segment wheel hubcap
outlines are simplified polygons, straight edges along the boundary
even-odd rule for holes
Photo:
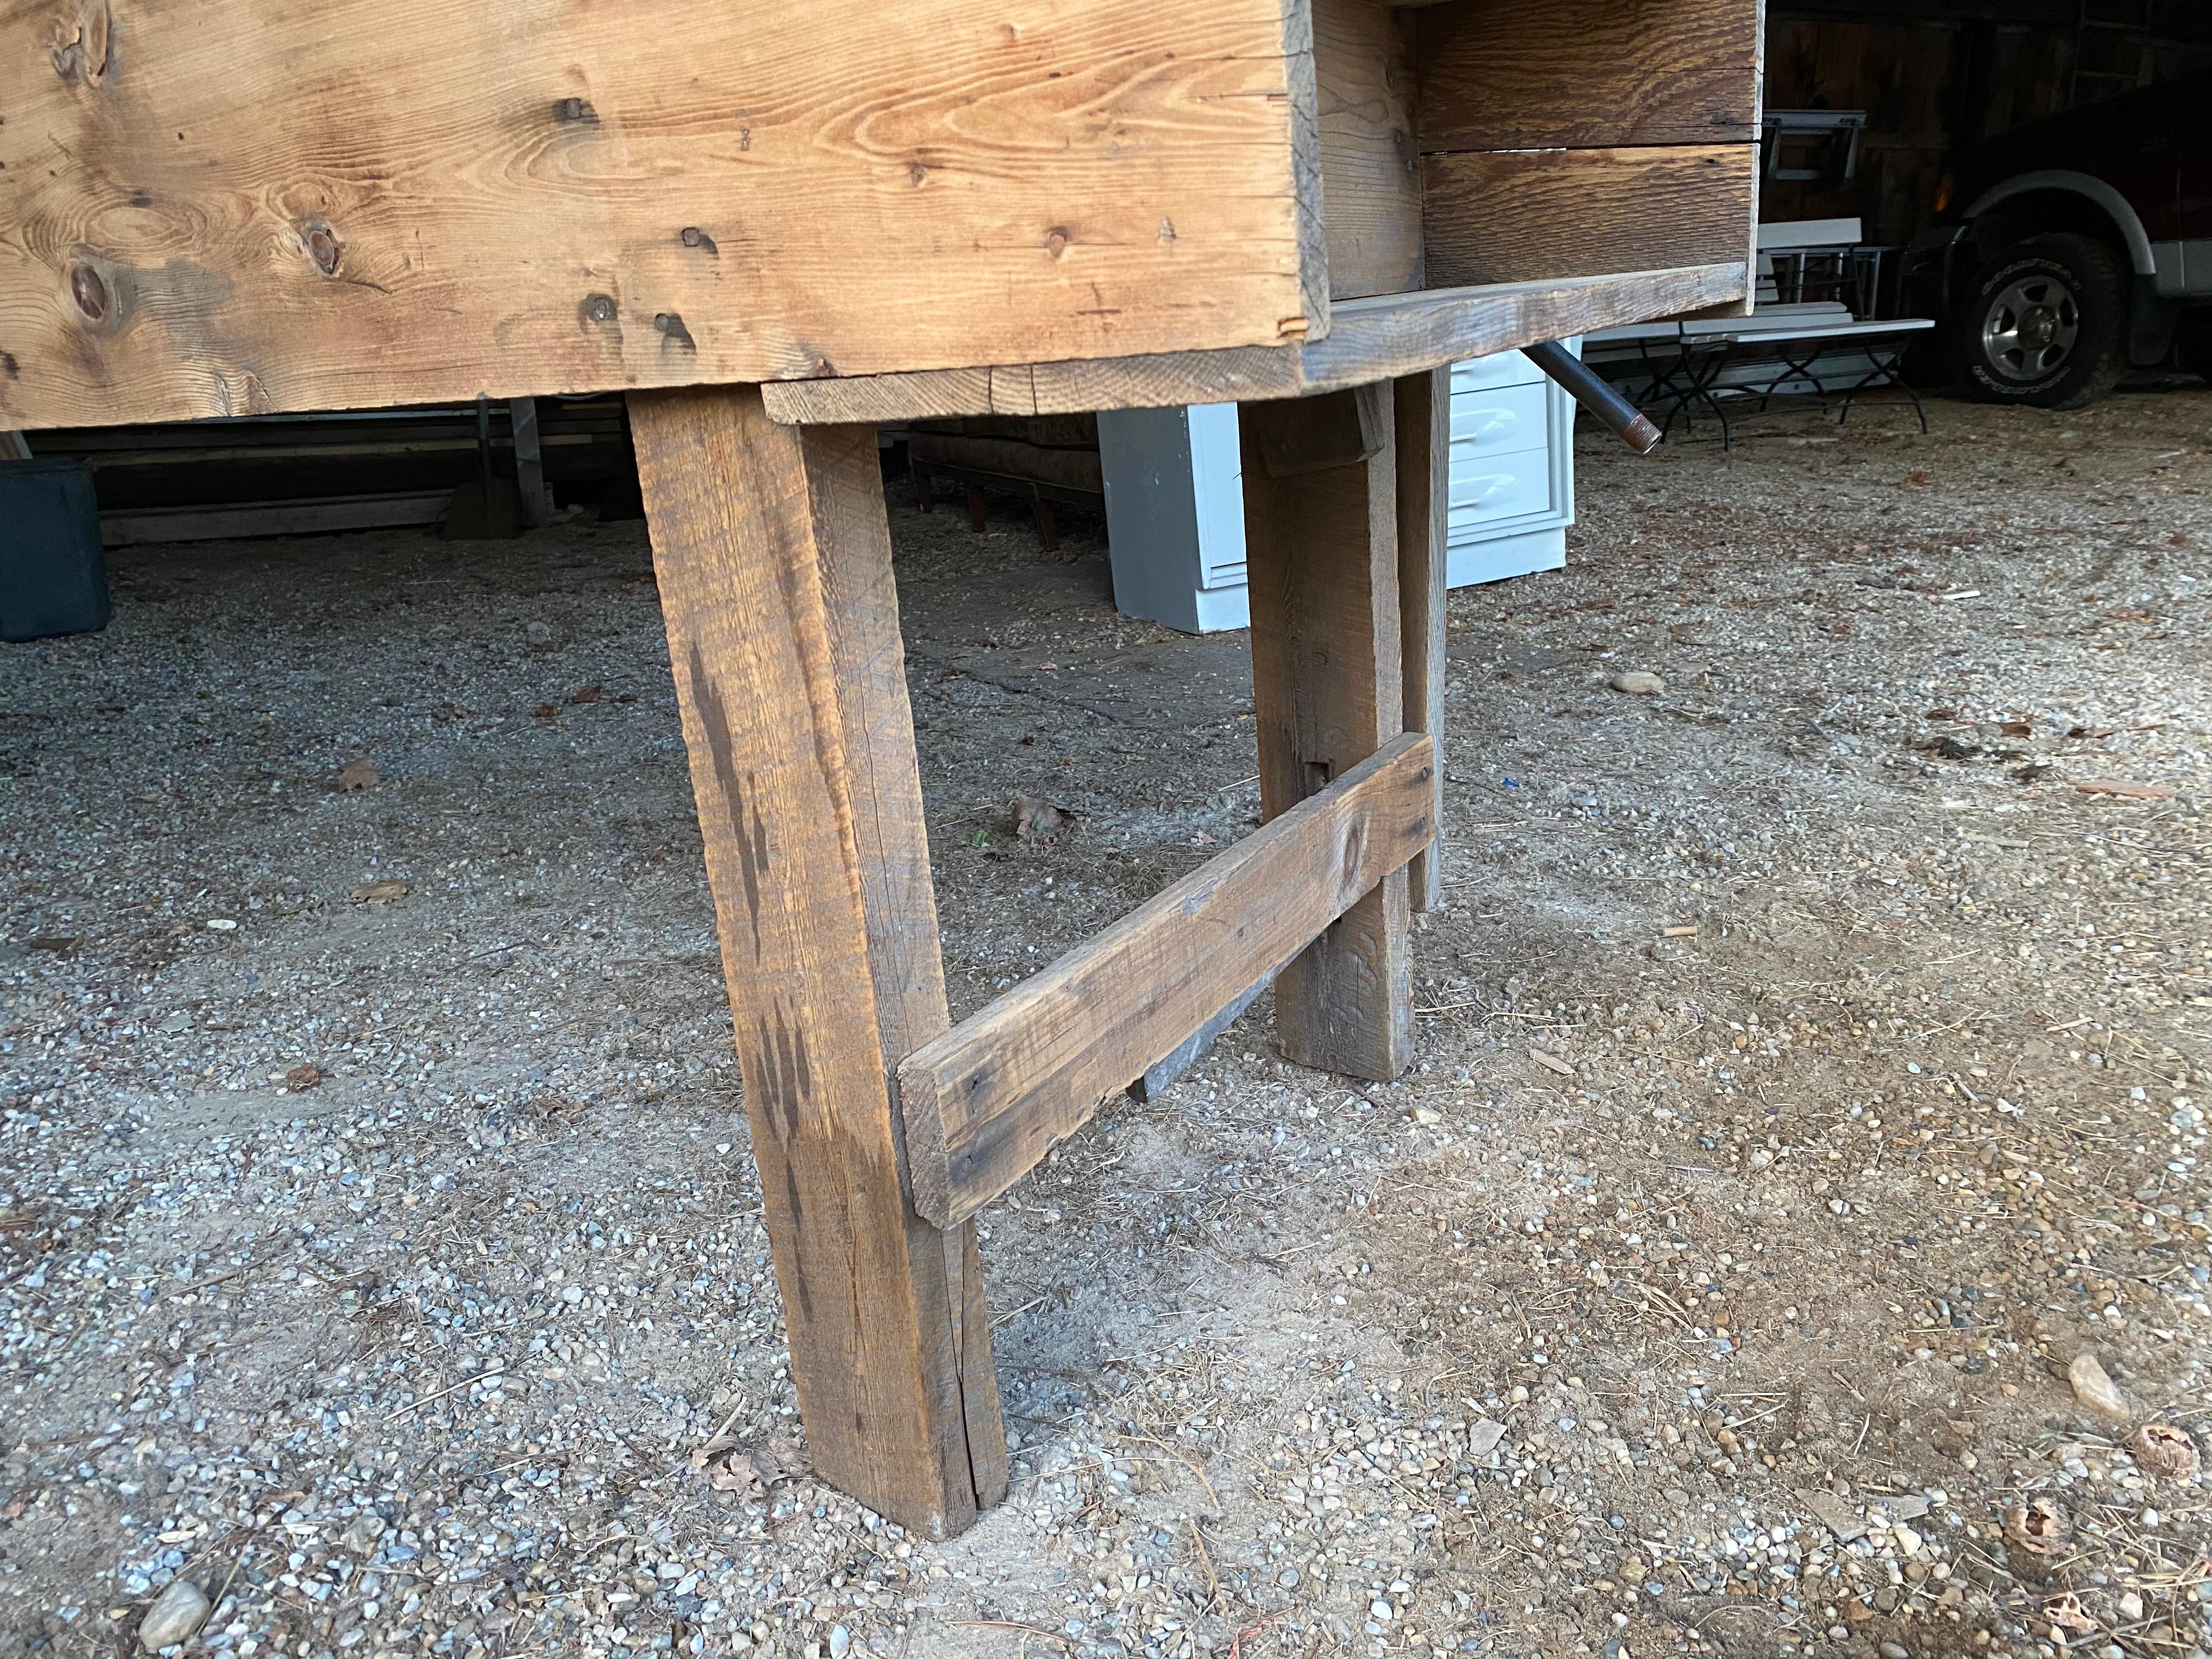
[[[2064,364],[2075,345],[2080,329],[2079,307],[2072,289],[2054,276],[2038,275],[2017,280],[2001,291],[1991,302],[1981,329],[1984,358],[1994,373],[2008,381],[2025,382],[2043,379]]]

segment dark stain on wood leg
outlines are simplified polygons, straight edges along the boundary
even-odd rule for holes
[[[740,863],[756,958],[762,957],[761,880],[769,863],[765,826],[757,805],[750,810],[750,826],[745,793],[738,775],[734,741],[726,708],[707,670],[700,647],[694,641],[686,663],[693,698],[706,734]]]

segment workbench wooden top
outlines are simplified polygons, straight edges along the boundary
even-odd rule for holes
[[[853,405],[1086,406],[1295,392],[1407,372],[1422,349],[1526,343],[1528,326],[1597,327],[1741,299],[1749,257],[1758,41],[1756,0],[1459,0],[1413,13],[1367,0],[765,0],[738,9],[681,0],[17,0],[0,17],[0,426],[30,428],[705,383],[870,383]],[[798,392],[775,407],[800,419],[836,394]],[[1581,282],[1548,308],[1533,293]]]

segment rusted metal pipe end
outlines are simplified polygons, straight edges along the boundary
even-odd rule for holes
[[[1602,377],[1555,341],[1522,348],[1525,355],[1586,409],[1614,432],[1638,455],[1647,455],[1662,441],[1662,432]]]

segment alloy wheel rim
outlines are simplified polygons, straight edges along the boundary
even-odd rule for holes
[[[2074,291],[2056,276],[2040,274],[2023,277],[2008,285],[1993,299],[1984,316],[1981,332],[1984,358],[1994,373],[2010,382],[2021,383],[2042,380],[2063,365],[2073,352],[2080,331],[2079,304]]]

